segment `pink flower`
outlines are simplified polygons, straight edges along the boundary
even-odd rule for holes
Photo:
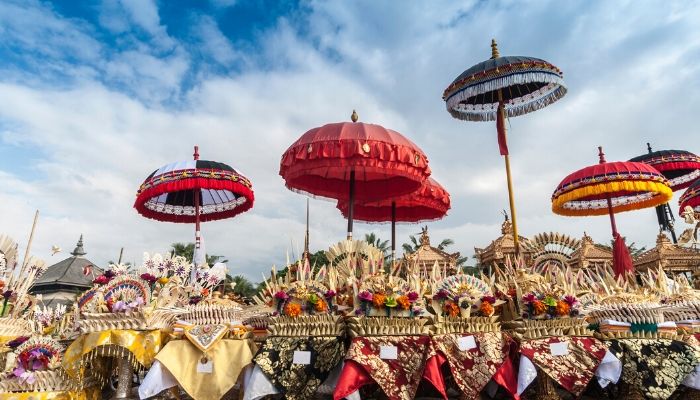
[[[523,302],[527,304],[534,302],[536,300],[537,300],[536,296],[532,293],[528,293],[527,295],[523,296]]]
[[[140,275],[140,278],[152,284],[156,282],[157,278],[153,275],[149,273],[145,273]]]
[[[441,288],[433,297],[433,299],[438,300],[443,300],[448,298],[449,297],[449,293],[446,290],[442,289]]]
[[[497,299],[493,296],[483,296],[481,300],[482,302],[486,302],[492,304],[492,305],[495,304],[496,300]]]
[[[289,295],[283,291],[279,291],[275,293],[274,297],[279,300],[285,301],[289,299]]]
[[[336,292],[332,290],[328,290],[324,295],[325,298],[328,299],[334,298],[336,296]]]
[[[93,280],[93,283],[96,284],[103,285],[109,282],[109,278],[104,275],[100,275]]]
[[[417,292],[412,291],[407,294],[407,297],[410,302],[415,302],[418,298],[419,296]]]
[[[578,301],[574,296],[568,295],[566,296],[565,296],[564,300],[569,306],[573,307]]]
[[[367,291],[362,291],[364,292],[360,292],[358,296],[360,300],[369,302],[373,300],[373,295],[371,292]]]

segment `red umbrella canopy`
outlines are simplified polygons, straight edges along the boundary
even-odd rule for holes
[[[168,164],[151,173],[139,188],[134,206],[141,215],[155,220],[180,223],[196,223],[195,196],[199,196],[200,221],[211,221],[233,217],[252,208],[254,201],[254,195],[251,182],[245,177],[227,164],[203,160],[192,160]]]
[[[696,211],[700,211],[700,179],[694,182],[682,195],[679,200],[680,205],[680,209],[679,213],[682,214],[686,206],[690,206],[692,208]]]
[[[675,191],[683,189],[688,187],[700,177],[700,157],[688,151],[680,150],[672,150],[652,151],[648,143],[649,153],[631,159],[630,161],[637,162],[642,162],[650,165],[660,172],[669,180],[671,188]]]
[[[571,174],[562,180],[552,195],[552,209],[554,213],[569,216],[579,216],[604,215],[609,213],[608,198],[612,204],[612,212],[622,212],[656,206],[668,202],[672,197],[672,191],[666,178],[658,171],[649,165],[638,162],[604,162],[581,169]]]
[[[440,219],[445,216],[450,207],[450,195],[439,183],[432,178],[428,178],[417,192],[391,199],[355,205],[354,214],[354,219],[370,222],[392,222],[392,203],[395,203],[396,211],[396,221],[413,223]],[[337,207],[345,217],[348,217],[349,205],[347,201],[339,201]]]
[[[340,200],[348,200],[350,196],[348,190],[352,170],[355,177],[355,200],[360,201],[369,201],[398,196],[416,191],[430,174],[427,157],[419,147],[398,132],[377,125],[358,122],[342,122],[329,124],[307,131],[282,154],[279,172],[290,189],[322,197]],[[352,119],[356,121],[356,113]]]

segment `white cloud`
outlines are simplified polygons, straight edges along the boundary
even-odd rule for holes
[[[204,224],[203,229],[209,251],[226,256],[237,269],[255,279],[272,264],[282,264],[287,250],[298,253],[303,242],[304,197],[286,190],[277,172],[280,154],[304,131],[329,122],[347,120],[352,109],[357,109],[362,121],[378,123],[406,134],[428,153],[435,178],[452,193],[453,208],[445,220],[430,224],[434,241],[450,236],[456,243],[453,250],[468,256],[500,234],[501,209],[508,208],[502,157],[498,155],[494,124],[457,122],[446,113],[441,97],[443,88],[465,68],[490,56],[489,38],[498,37],[502,54],[525,54],[547,59],[563,69],[570,91],[564,99],[544,110],[511,120],[509,134],[520,228],[524,235],[557,230],[579,238],[584,230],[603,243],[611,238],[607,218],[564,218],[551,214],[549,197],[560,180],[570,172],[596,162],[596,147],[603,144],[610,160],[626,159],[645,151],[644,143],[651,140],[656,148],[685,148],[696,152],[693,114],[700,100],[691,88],[698,83],[698,9],[627,4],[477,3],[470,4],[310,3],[310,14],[300,19],[282,19],[257,42],[256,53],[239,53],[207,15],[195,26],[207,46],[200,48],[223,65],[244,58],[243,70],[226,77],[201,76],[186,93],[181,88],[194,62],[185,45],[168,36],[156,9],[139,1],[110,20],[100,20],[125,36],[134,23],[155,37],[154,43],[137,40],[129,49],[108,49],[91,37],[89,23],[64,18],[38,3],[26,10],[13,4],[0,6],[0,18],[5,22],[19,17],[48,22],[43,28],[25,27],[23,21],[1,24],[24,51],[40,53],[49,67],[67,74],[81,68],[79,80],[67,83],[35,79],[8,67],[0,83],[0,157],[7,157],[16,150],[34,149],[40,159],[30,165],[1,168],[0,219],[3,230],[25,241],[35,207],[42,212],[35,244],[36,253],[47,257],[52,243],[71,250],[80,233],[84,233],[89,257],[101,264],[118,256],[119,248],[125,246],[127,260],[139,261],[143,251],[165,250],[171,242],[192,240],[193,227],[145,220],[131,208],[138,185],[151,171],[165,163],[191,157],[193,144],[199,144],[202,157],[229,163],[249,175],[256,191],[255,209],[235,219]],[[345,223],[331,202],[312,200],[311,239],[313,249],[322,249],[344,237]],[[657,229],[652,209],[618,216],[620,231],[638,244],[653,245]],[[356,237],[372,231],[389,238],[388,226],[357,224]],[[401,224],[397,231],[400,245],[420,228]],[[167,40],[173,50],[162,55]]]

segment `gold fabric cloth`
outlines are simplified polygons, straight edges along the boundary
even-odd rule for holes
[[[79,391],[68,391],[46,392],[28,392],[6,393],[0,393],[0,400],[98,400],[102,397],[99,388],[87,388]]]
[[[220,399],[235,385],[242,370],[253,361],[253,344],[247,340],[239,340],[223,339],[207,351],[207,357],[212,363],[212,373],[198,373],[197,368],[204,354],[188,340],[175,340],[170,342],[157,354],[156,359],[161,362],[175,378],[185,391],[195,400]]]
[[[78,376],[82,358],[97,348],[105,346],[112,346],[121,347],[131,353],[135,360],[146,368],[149,368],[155,359],[155,355],[159,352],[167,335],[158,330],[148,331],[122,330],[106,330],[108,331],[94,332],[82,335],[75,339],[71,344],[66,351],[62,363],[63,367],[70,376]]]

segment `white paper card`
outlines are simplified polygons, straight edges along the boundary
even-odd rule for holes
[[[458,338],[458,346],[461,351],[467,351],[473,349],[477,347],[474,336],[465,336],[467,337],[462,337]]]
[[[398,350],[396,346],[380,346],[380,357],[381,359],[390,360],[394,360],[398,359]]]
[[[550,343],[550,352],[552,356],[564,356],[568,354],[568,342],[558,342],[556,343]]]
[[[213,372],[213,364],[212,360],[208,360],[206,363],[198,362],[197,367],[197,373],[210,374]]]
[[[294,351],[293,358],[293,364],[298,364],[307,365],[311,363],[311,352],[309,351]]]

